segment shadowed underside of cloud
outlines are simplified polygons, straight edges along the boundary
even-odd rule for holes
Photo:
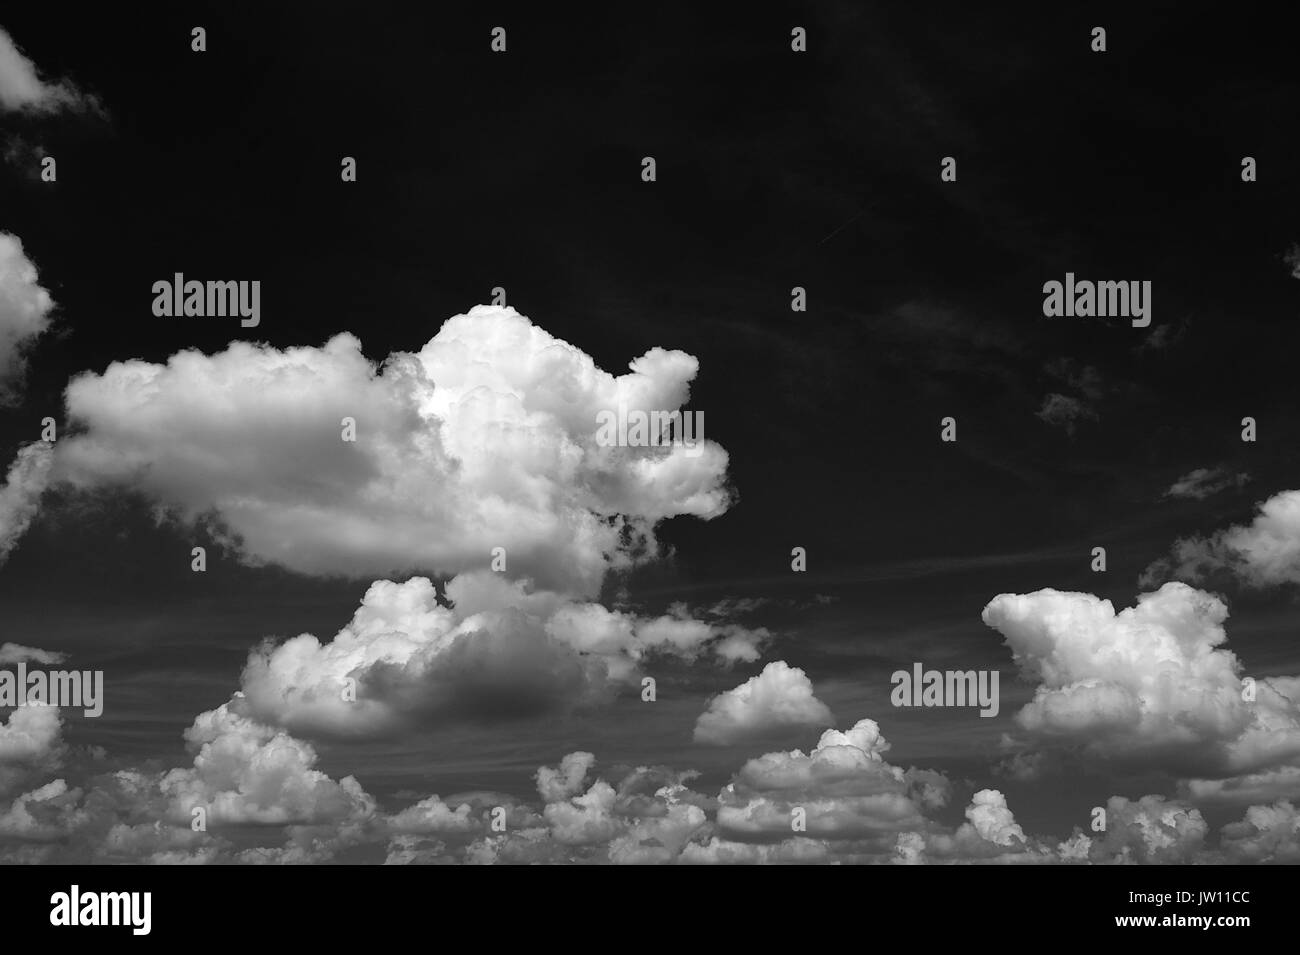
[[[1191,779],[1218,780],[1217,789],[1233,789],[1232,780],[1276,773],[1276,782],[1291,784],[1271,796],[1297,796],[1295,768],[1300,766],[1300,678],[1282,676],[1248,681],[1235,654],[1223,648],[1227,607],[1215,596],[1176,581],[1139,597],[1135,606],[1116,613],[1111,603],[1089,594],[1044,590],[1025,595],[1000,594],[983,611],[984,622],[1002,633],[1023,676],[1037,685],[1033,699],[1016,716],[1016,723],[1035,753],[1070,748],[1092,759],[1160,769]]]
[[[446,603],[440,603],[433,583],[426,578],[372,583],[351,622],[326,644],[307,633],[278,644],[268,640],[251,653],[242,678],[242,689],[230,706],[259,720],[310,736],[380,737],[422,724],[439,724],[462,718],[502,720],[607,702],[620,688],[640,683],[642,661],[663,656],[689,661],[704,659],[722,666],[753,661],[770,636],[765,630],[698,621],[681,610],[659,617],[641,617],[528,586],[487,571],[454,577],[445,587]]]
[[[353,776],[336,780],[318,769],[313,746],[224,706],[200,715],[185,735],[193,756],[191,764],[166,771],[127,769],[94,775],[77,787],[61,775],[31,786],[30,773],[62,773],[64,752],[57,708],[21,707],[0,730],[0,779],[17,780],[24,769],[29,784],[0,804],[0,862],[323,863],[352,860],[410,864],[469,863],[705,864],[798,862],[1051,864],[1056,863],[1280,862],[1300,859],[1300,817],[1290,802],[1252,806],[1211,845],[1204,820],[1196,808],[1157,796],[1109,799],[1105,831],[1056,841],[1025,834],[998,790],[976,791],[956,829],[936,822],[931,814],[951,800],[952,783],[939,772],[894,767],[883,759],[890,746],[872,720],[862,720],[846,732],[827,730],[812,751],[772,752],[748,761],[715,798],[690,788],[694,772],[644,765],[609,778],[593,777],[595,755],[578,751],[536,771],[537,805],[489,792],[427,797],[396,811],[384,811]]]

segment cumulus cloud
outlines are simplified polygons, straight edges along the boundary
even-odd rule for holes
[[[1168,557],[1151,565],[1142,575],[1144,586],[1172,578],[1195,582],[1204,581],[1219,572],[1228,573],[1248,586],[1261,587],[1300,583],[1300,490],[1289,490],[1278,493],[1260,504],[1258,513],[1249,525],[1237,525],[1219,531],[1206,538],[1194,537],[1177,540]]]
[[[442,825],[417,836],[396,824],[410,815],[411,809],[393,816],[386,861],[391,864],[466,862],[470,864],[505,864],[574,862],[604,864],[659,864],[676,861],[690,839],[708,830],[705,808],[710,801],[684,784],[693,774],[677,773],[662,767],[639,767],[623,774],[615,784],[601,778],[586,784],[595,760],[590,753],[579,752],[566,755],[558,767],[540,767],[537,773],[538,790],[545,803],[538,812],[510,803],[504,828],[491,826],[491,808],[483,798],[473,802],[462,799],[454,812],[438,809]]]
[[[304,825],[322,822],[337,822],[351,817],[373,813],[375,805],[352,776],[336,781],[314,768],[318,756],[309,744],[235,713],[229,705],[201,714],[185,735],[188,745],[196,751],[192,767],[170,770],[160,780],[159,787],[168,800],[168,820],[188,825],[195,807],[205,809],[209,826],[236,825]]]
[[[802,809],[808,837],[832,840],[880,838],[922,824],[926,807],[941,805],[948,799],[948,785],[941,775],[912,772],[888,764],[882,756],[890,747],[874,720],[862,719],[846,732],[826,730],[812,751],[772,752],[748,761],[720,795],[717,823],[722,837],[735,842],[773,842],[790,836],[796,809]]]
[[[484,803],[470,807],[462,800],[440,800],[420,813],[437,816],[437,829],[419,837],[392,827],[386,860],[391,863],[449,863],[503,864],[573,862],[607,864],[766,864],[888,860],[900,828],[912,823],[935,830],[922,813],[942,806],[948,799],[948,781],[938,773],[890,768],[880,755],[890,747],[871,720],[863,720],[847,732],[827,731],[813,754],[773,753],[748,763],[716,800],[688,787],[695,773],[641,766],[616,778],[590,778],[596,763],[591,753],[572,752],[555,767],[541,767],[537,773],[538,791],[544,802],[537,814],[515,805],[507,832],[492,831]],[[786,799],[796,799],[807,809],[807,832],[792,831]],[[981,841],[969,823],[967,840]],[[1009,850],[987,843],[994,854]],[[411,809],[392,817],[409,819]]]
[[[714,697],[695,723],[694,736],[696,742],[714,745],[728,745],[778,732],[827,726],[835,721],[828,707],[814,695],[812,683],[801,669],[788,666],[784,661],[773,661],[762,672],[740,685]]]
[[[1300,814],[1291,802],[1282,801],[1274,805],[1251,806],[1241,821],[1226,825],[1221,832],[1221,847],[1228,860],[1236,864],[1257,864],[1264,863],[1293,864],[1300,863]]]
[[[1241,487],[1250,480],[1249,475],[1244,473],[1234,473],[1223,467],[1194,469],[1176,480],[1172,486],[1165,491],[1163,497],[1202,500],[1228,489]]]
[[[1008,808],[1005,798],[1000,791],[986,789],[975,793],[965,814],[968,821],[982,839],[1001,846],[1009,846],[1025,841],[1025,835]]]
[[[0,843],[14,843],[0,855],[7,862],[109,862],[199,863],[219,861],[325,861],[378,825],[375,803],[352,776],[337,781],[315,768],[317,756],[311,745],[238,715],[226,706],[200,714],[185,735],[194,756],[192,764],[167,771],[121,770],[92,777],[82,786],[72,786],[60,777],[18,796],[0,815]],[[8,727],[0,729],[0,766],[43,758],[58,746],[58,709],[28,705],[15,710]],[[261,831],[287,841],[267,848],[263,858],[236,851],[227,833]],[[191,826],[200,817],[204,827]]]
[[[772,864],[793,863],[1002,864],[1141,864],[1296,861],[1300,824],[1292,802],[1252,805],[1241,820],[1223,827],[1216,846],[1198,809],[1158,795],[1107,800],[1104,832],[1075,832],[1065,840],[1026,834],[999,790],[977,790],[956,829],[940,823],[931,814],[947,805],[952,785],[939,772],[891,767],[882,756],[890,748],[872,720],[862,720],[846,732],[826,731],[812,753],[776,752],[748,761],[715,799],[689,787],[696,773],[649,765],[593,778],[597,762],[590,752],[574,752],[535,773],[540,806],[495,791],[429,796],[394,812],[383,811],[352,776],[336,780],[319,770],[312,746],[224,707],[201,714],[185,735],[194,755],[192,764],[164,772],[122,769],[73,785],[63,776],[26,788],[0,807],[0,862],[315,864],[350,859],[398,864]],[[48,752],[57,739],[44,721],[57,710],[28,706],[15,732],[0,735],[0,761]],[[805,809],[806,830],[790,826],[795,807]],[[205,809],[207,830],[190,827],[197,808]]]
[[[1027,836],[1015,819],[1003,794],[999,790],[985,789],[974,793],[964,813],[967,820],[955,829],[931,824],[923,829],[902,832],[897,835],[889,861],[894,864],[966,864],[970,863],[1032,865],[1072,861],[1080,850],[1065,852],[1050,842]]]
[[[26,371],[26,352],[37,338],[49,328],[55,304],[48,291],[40,285],[36,266],[25,253],[22,242],[16,235],[0,231],[0,403],[13,403]]]
[[[1111,797],[1106,804],[1106,831],[1089,846],[1089,857],[1095,861],[1146,864],[1170,864],[1192,862],[1203,847],[1209,829],[1199,810],[1149,794],[1136,801],[1117,796]]]
[[[61,766],[66,754],[66,748],[62,734],[62,721],[59,708],[41,705],[25,705],[12,710],[7,720],[0,722],[0,795],[8,795],[35,778],[46,776]]]
[[[543,766],[538,769],[535,779],[539,794],[548,803],[554,803],[567,799],[581,791],[584,782],[595,761],[594,754],[583,751],[576,751],[564,756],[558,767]]]
[[[583,351],[551,336],[511,308],[479,306],[448,320],[418,354],[394,353],[380,366],[366,359],[355,336],[340,333],[323,346],[280,349],[239,341],[214,356],[182,351],[163,364],[127,360],[72,380],[65,395],[69,421],[79,432],[58,443],[58,474],[79,486],[124,486],[138,489],[190,520],[215,511],[248,562],[273,562],[309,575],[377,576],[420,570],[450,575],[488,566],[494,548],[503,548],[509,574],[585,595],[595,594],[606,572],[657,554],[654,523],[679,514],[711,519],[728,509],[727,454],[716,442],[656,447],[605,447],[597,439],[597,415],[614,409],[676,411],[686,402],[699,362],[684,352],[652,348],[619,377],[603,371]],[[356,420],[356,442],[341,441],[341,420]]]
[[[0,723],[0,765],[44,761],[61,746],[61,721],[58,707],[40,705],[29,705],[14,708],[7,721]]]
[[[42,78],[35,64],[20,50],[7,32],[0,28],[0,110],[45,114],[66,110],[81,110],[100,111],[97,99],[82,92],[70,81],[65,79],[52,81]]]
[[[642,617],[579,601],[486,571],[454,577],[445,587],[445,605],[429,578],[415,577],[401,583],[380,580],[369,587],[351,621],[327,644],[306,633],[282,642],[265,641],[250,654],[233,707],[256,720],[309,736],[376,736],[404,730],[415,724],[461,718],[508,718],[605,702],[621,687],[639,681],[641,662],[650,657],[671,657],[692,661],[705,655],[724,667],[734,660],[739,631],[751,649],[764,641],[767,632],[701,622],[677,615]]]
[[[1236,655],[1223,648],[1227,607],[1215,596],[1175,582],[1138,597],[1137,605],[1116,613],[1111,603],[1089,594],[1043,590],[1025,595],[1003,594],[990,601],[983,613],[984,622],[1002,633],[1024,677],[1038,684],[1033,699],[1015,716],[1017,724],[1037,745],[1074,747],[1095,758],[1135,761],[1181,773],[1221,779],[1300,762],[1300,680],[1277,677],[1246,684]]]

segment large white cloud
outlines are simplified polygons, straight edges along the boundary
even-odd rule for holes
[[[784,661],[773,661],[762,672],[740,685],[714,697],[695,723],[694,736],[696,742],[717,745],[727,745],[777,732],[813,727],[823,727],[835,721],[828,707],[814,695],[812,683],[801,669],[788,666]]]
[[[1180,773],[1221,779],[1300,762],[1300,680],[1277,677],[1246,683],[1237,656],[1224,648],[1227,609],[1219,598],[1176,581],[1139,597],[1136,606],[1116,613],[1110,602],[1088,594],[1043,590],[1025,595],[1003,594],[990,601],[983,613],[984,622],[1002,633],[1025,677],[1038,684],[1034,697],[1015,717],[1018,724],[1037,744],[1074,746],[1095,757],[1128,759]]]
[[[16,235],[0,232],[0,402],[12,402],[24,375],[26,366],[26,352],[33,342],[49,328],[55,304],[48,291],[40,285],[36,266],[25,253],[21,240]],[[0,31],[0,44],[4,35]]]
[[[196,808],[205,810],[208,826],[255,825],[283,826],[339,821],[374,812],[374,803],[352,776],[336,781],[315,768],[317,754],[309,744],[235,713],[228,705],[201,714],[186,733],[187,742],[196,752],[192,766],[170,771],[160,778],[159,787],[168,800],[168,821],[189,826]]]
[[[67,417],[79,433],[58,442],[57,473],[80,486],[118,485],[137,488],[191,520],[215,510],[251,562],[270,561],[304,573],[376,576],[419,570],[449,575],[490,565],[493,547],[505,548],[508,573],[585,595],[594,594],[607,570],[656,553],[653,523],[675,515],[718,517],[731,503],[726,479],[727,453],[710,440],[693,447],[604,447],[596,440],[598,413],[615,409],[676,411],[685,403],[699,363],[686,353],[653,348],[617,377],[599,369],[584,352],[549,335],[512,309],[480,306],[448,320],[418,354],[394,353],[379,367],[366,358],[356,337],[341,333],[321,347],[274,348],[238,341],[214,356],[182,351],[163,364],[127,360],[72,380],[66,392]],[[347,416],[356,421],[356,442],[343,441],[340,421]]]

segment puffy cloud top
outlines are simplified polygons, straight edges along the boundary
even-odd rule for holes
[[[65,393],[69,419],[80,432],[58,443],[58,474],[80,486],[133,485],[191,520],[215,509],[250,562],[274,562],[306,574],[373,576],[416,570],[452,574],[488,566],[495,547],[504,547],[507,573],[582,594],[594,594],[607,570],[656,553],[653,523],[674,515],[715,518],[729,507],[725,450],[708,440],[695,447],[604,447],[597,440],[597,416],[606,410],[680,410],[698,362],[683,352],[651,349],[619,377],[602,371],[579,349],[551,336],[512,309],[481,306],[448,320],[418,354],[395,353],[381,367],[366,359],[355,336],[340,333],[322,347],[277,348],[238,341],[214,356],[182,351],[163,364],[127,360],[74,379]],[[345,416],[356,420],[356,442],[341,440]]]
[[[824,726],[833,722],[833,715],[827,706],[816,698],[811,682],[801,669],[790,667],[783,661],[774,661],[766,666],[761,673],[742,684],[713,698],[695,725],[694,737],[697,742],[718,745],[727,745],[778,731]]]
[[[1300,758],[1300,707],[1294,678],[1260,679],[1251,694],[1236,656],[1224,648],[1227,607],[1215,596],[1173,581],[1138,598],[1137,605],[1116,613],[1110,602],[1088,594],[1043,590],[1025,595],[1003,594],[993,599],[983,611],[984,622],[1002,633],[1024,675],[1038,684],[1034,697],[1016,716],[1019,725],[1038,741],[1080,746],[1095,756],[1139,758],[1165,763],[1165,767],[1225,775],[1288,763]]]

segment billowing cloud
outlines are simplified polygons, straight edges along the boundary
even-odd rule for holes
[[[1025,835],[1008,808],[1005,798],[1000,791],[986,789],[975,793],[971,803],[965,812],[966,818],[981,838],[998,845],[1009,846],[1025,841]]]
[[[1221,834],[1221,847],[1228,860],[1236,864],[1252,864],[1267,863],[1290,864],[1300,863],[1300,813],[1292,803],[1283,801],[1273,805],[1250,806],[1242,820],[1225,826]]]
[[[55,304],[48,291],[40,285],[36,265],[26,256],[21,240],[13,234],[0,232],[0,402],[13,403],[26,370],[26,352],[37,338],[49,328]],[[4,36],[0,32],[0,44]]]
[[[448,320],[418,354],[394,353],[380,367],[366,358],[356,337],[341,333],[321,347],[276,348],[239,341],[214,356],[182,351],[163,364],[127,360],[72,380],[66,392],[67,417],[78,432],[58,443],[57,473],[80,487],[121,486],[138,489],[190,520],[214,511],[248,562],[274,562],[301,573],[358,577],[426,570],[449,575],[486,567],[497,557],[511,575],[587,596],[596,592],[606,572],[658,553],[653,524],[675,514],[713,519],[728,508],[727,453],[713,441],[653,447],[607,447],[597,440],[598,414],[620,409],[677,411],[686,402],[699,362],[683,352],[652,348],[618,377],[602,371],[580,349],[554,338],[512,309],[480,306]],[[355,420],[356,441],[343,440],[343,418]]]
[[[239,855],[226,834],[264,831],[287,842],[267,851],[281,861],[323,861],[377,824],[374,802],[352,776],[336,781],[314,767],[318,756],[309,744],[238,715],[226,706],[200,714],[185,735],[194,756],[191,765],[164,771],[121,770],[91,777],[83,786],[72,786],[60,777],[16,797],[7,809],[0,808],[0,842],[15,843],[0,856],[7,862],[134,862],[177,863],[267,860]],[[15,710],[6,733],[0,730],[0,765],[42,758],[58,745],[58,709],[26,705]]]
[[[352,620],[328,644],[307,633],[280,643],[266,641],[251,653],[242,677],[242,691],[231,706],[257,720],[309,736],[378,736],[418,724],[462,717],[503,718],[570,709],[607,700],[619,687],[639,681],[641,661],[652,656],[693,660],[706,655],[725,667],[734,660],[738,633],[744,633],[750,650],[762,643],[767,634],[727,625],[705,623],[678,615],[643,617],[581,602],[486,571],[454,577],[446,586],[443,605],[431,580],[419,576],[402,583],[379,581],[370,586]]]
[[[41,705],[26,705],[12,709],[7,720],[0,722],[0,796],[11,795],[19,786],[25,786],[34,779],[46,776],[61,766],[66,753],[66,747],[62,734],[62,721],[59,708]]]
[[[538,769],[535,777],[538,792],[547,803],[555,803],[569,798],[581,791],[583,784],[595,761],[594,754],[583,751],[575,751],[563,757],[558,767],[543,766]]]
[[[1088,594],[1043,590],[1027,595],[1002,594],[991,601],[983,611],[984,622],[1002,633],[1023,675],[1038,684],[1033,698],[1016,716],[1016,722],[1036,745],[1074,747],[1095,758],[1136,761],[1178,773],[1222,779],[1300,762],[1300,680],[1278,677],[1246,682],[1235,654],[1223,648],[1227,609],[1217,597],[1176,582],[1138,597],[1137,605],[1116,613],[1110,602]]]
[[[506,864],[572,862],[607,864],[659,864],[676,861],[690,839],[708,829],[705,809],[710,802],[684,785],[693,774],[642,766],[624,774],[616,784],[599,778],[586,783],[595,761],[590,753],[577,752],[565,756],[558,767],[540,767],[537,773],[538,790],[545,803],[537,813],[521,806],[509,806],[504,827],[491,826],[492,808],[484,801],[449,800],[436,810],[439,826],[420,835],[410,835],[412,811],[418,808],[422,817],[431,814],[426,801],[391,818],[390,830],[399,833],[390,839],[386,861],[393,864],[464,862],[472,864]]]
[[[309,744],[235,713],[227,704],[200,715],[184,736],[195,753],[192,767],[173,770],[161,777],[159,787],[168,800],[168,820],[188,826],[197,807],[206,813],[208,826],[255,825],[278,826],[333,822],[373,813],[374,804],[352,776],[336,781],[314,768],[318,756]]]
[[[66,110],[86,110],[99,111],[100,107],[95,98],[82,92],[69,80],[50,81],[42,78],[35,64],[24,55],[7,32],[0,28],[0,109],[41,114]]]
[[[1136,801],[1117,796],[1109,798],[1106,805],[1106,829],[1089,845],[1088,857],[1094,861],[1147,864],[1171,864],[1192,862],[1203,848],[1208,832],[1208,827],[1199,810],[1150,794]]]
[[[318,769],[312,746],[224,707],[200,715],[185,736],[194,754],[192,764],[164,772],[123,769],[94,776],[77,786],[61,775],[0,803],[0,862],[315,864],[348,859],[395,864],[779,864],[783,863],[1012,864],[1141,864],[1296,861],[1300,824],[1292,802],[1253,805],[1214,840],[1197,808],[1159,796],[1110,798],[1102,831],[1085,833],[1078,828],[1065,840],[1027,834],[998,790],[975,791],[957,828],[937,822],[932,814],[946,805],[952,790],[947,778],[932,771],[891,767],[882,759],[889,746],[870,719],[845,732],[827,731],[812,752],[771,753],[747,762],[715,800],[689,787],[695,773],[645,765],[596,778],[594,754],[576,751],[535,772],[540,805],[495,792],[431,795],[396,811],[384,812],[352,776],[335,780]],[[53,707],[24,707],[9,741],[30,735],[35,742],[0,749],[0,762],[50,751]],[[796,809],[803,809],[803,826],[791,825]]]
[[[1203,581],[1220,572],[1230,574],[1248,586],[1261,587],[1300,583],[1300,490],[1288,490],[1276,494],[1259,505],[1259,512],[1249,525],[1235,525],[1206,537],[1178,539],[1167,558],[1155,563],[1145,571],[1142,578],[1144,585],[1173,578],[1194,582]]]
[[[41,761],[49,757],[61,744],[61,722],[59,708],[37,704],[14,707],[6,721],[0,724],[0,765]]]
[[[789,666],[783,661],[773,661],[762,672],[740,685],[714,697],[695,723],[694,736],[696,742],[714,745],[727,745],[784,731],[823,727],[835,722],[829,707],[816,698],[812,684],[803,670]]]
[[[946,781],[937,774],[920,774],[892,766],[882,758],[890,747],[874,721],[864,718],[847,731],[826,730],[812,751],[772,752],[748,761],[720,795],[717,822],[721,836],[736,842],[773,842],[790,836],[798,820],[809,837],[834,840],[880,838],[922,824],[926,806],[942,805],[949,796]]]

